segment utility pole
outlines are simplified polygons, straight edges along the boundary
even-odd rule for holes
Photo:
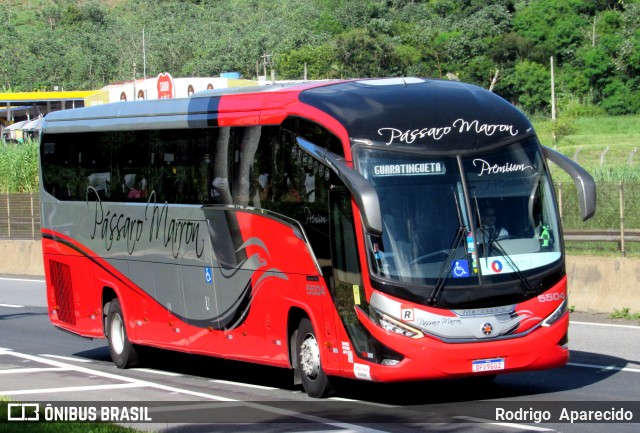
[[[551,84],[551,115],[553,127],[552,130],[552,140],[555,147],[556,143],[557,137],[556,130],[557,132],[556,123],[556,114],[555,91],[554,68],[554,63],[553,56],[551,56],[550,59]]]
[[[136,64],[134,61],[133,66],[133,95],[131,100],[135,101],[136,99]]]
[[[493,92],[494,87],[498,79],[499,73],[499,69],[496,69],[493,79],[492,79],[490,84],[489,91]]]
[[[145,38],[145,31],[143,27],[142,32],[142,41],[143,61],[143,79],[147,78],[146,77],[146,57]]]
[[[554,60],[552,55],[550,58],[551,81],[551,111],[552,115],[551,116],[554,121],[556,120],[556,112],[555,91],[554,69]]]
[[[267,67],[268,63],[270,66],[271,62],[270,60],[271,56],[272,55],[264,53],[261,57],[263,64],[263,75],[265,76],[265,80],[267,76]]]
[[[146,57],[145,36],[145,31],[143,27],[142,32],[142,40],[143,62],[143,80],[144,90],[143,88],[144,98],[142,99],[147,99],[146,77]],[[137,93],[133,96],[137,99]]]

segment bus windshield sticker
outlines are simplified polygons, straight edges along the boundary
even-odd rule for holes
[[[372,166],[372,173],[374,177],[401,176],[432,175],[440,175],[446,173],[446,168],[444,162],[420,162],[416,163],[384,164],[376,164]]]
[[[475,167],[479,166],[480,170],[477,175],[479,177],[485,174],[501,174],[513,172],[523,172],[526,170],[535,170],[531,165],[521,163],[520,164],[507,162],[501,165],[497,164],[492,164],[485,160],[476,157],[473,161],[474,168]]]
[[[469,268],[467,260],[455,260],[452,264],[451,270],[452,278],[462,278],[469,277]]]

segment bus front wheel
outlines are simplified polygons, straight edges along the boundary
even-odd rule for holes
[[[107,319],[107,336],[109,344],[109,348],[113,363],[119,368],[128,368],[136,366],[139,362],[139,356],[135,346],[129,340],[127,336],[124,316],[118,299],[113,299],[109,305]]]
[[[309,319],[305,318],[300,321],[298,328],[296,341],[297,353],[297,366],[304,389],[309,396],[319,398],[326,397],[332,393],[333,389],[328,377],[324,372],[322,368],[320,354],[320,348],[312,325]]]

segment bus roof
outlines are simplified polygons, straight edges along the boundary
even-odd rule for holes
[[[250,86],[204,91],[187,98],[119,102],[51,113],[46,116],[43,128],[43,134],[51,133],[116,130],[171,129],[241,125],[245,126],[280,122],[289,115],[289,107],[297,103],[316,108],[338,121],[352,138],[388,145],[392,143],[408,147],[427,144],[436,147],[459,145],[473,147],[521,137],[532,132],[532,125],[521,112],[501,97],[481,87],[454,81],[413,78],[374,79],[326,81],[265,86]],[[296,116],[305,111],[297,109]]]
[[[522,138],[533,133],[532,125],[523,113],[499,95],[477,86],[456,81],[414,78],[392,78],[375,80],[353,80],[305,90],[300,95],[300,101],[323,111],[343,125],[352,141],[360,139],[383,146],[392,145],[408,147],[428,146],[431,150],[464,149],[473,149]]]

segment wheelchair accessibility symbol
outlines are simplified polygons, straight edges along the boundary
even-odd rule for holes
[[[207,267],[206,269],[205,267],[205,281],[206,283],[211,284],[213,280],[212,276],[212,272],[211,268]]]
[[[454,278],[459,278],[468,277],[469,275],[469,271],[468,264],[467,260],[457,260],[452,263],[452,267],[451,271],[453,279]]]

